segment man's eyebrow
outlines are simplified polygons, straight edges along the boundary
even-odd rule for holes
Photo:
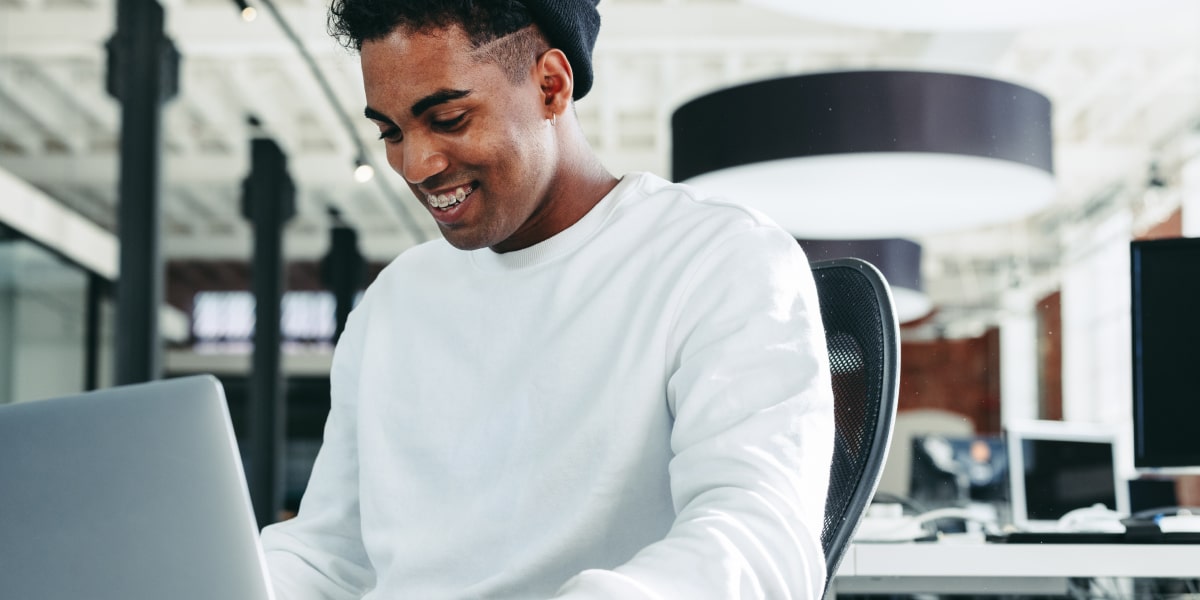
[[[418,117],[429,109],[437,105],[465,97],[471,94],[471,90],[458,90],[444,89],[433,93],[419,100],[412,106],[411,111],[414,117]]]
[[[390,125],[394,125],[391,119],[387,117],[377,110],[367,106],[364,111],[364,114],[366,118]]]
[[[411,111],[414,116],[419,116],[434,106],[471,95],[471,90],[456,90],[444,89],[433,93],[419,100],[412,106]],[[366,118],[390,125],[395,125],[392,120],[379,111],[369,106],[364,109],[364,114]]]

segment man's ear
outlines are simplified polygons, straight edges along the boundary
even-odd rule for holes
[[[572,98],[573,90],[573,72],[568,59],[561,50],[553,48],[544,53],[539,57],[536,69],[544,102],[548,110],[546,118],[563,113],[567,108]]]

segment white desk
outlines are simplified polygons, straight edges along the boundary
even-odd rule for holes
[[[846,593],[894,593],[1065,594],[1068,578],[1083,577],[1166,578],[1200,578],[1200,544],[1167,545],[1101,544],[991,544],[978,542],[928,543],[851,543],[834,583],[834,591]]]

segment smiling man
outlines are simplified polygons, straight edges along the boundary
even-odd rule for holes
[[[367,98],[365,116],[377,125],[390,162],[436,221],[444,238],[407,250],[379,275],[349,319],[331,368],[332,401],[323,444],[297,518],[265,528],[261,538],[280,599],[353,598],[785,599],[819,596],[825,580],[820,536],[833,435],[831,384],[815,290],[805,258],[792,238],[764,216],[647,173],[612,176],[590,148],[572,107],[592,84],[591,53],[601,22],[592,0],[336,0],[330,28],[360,54]]]

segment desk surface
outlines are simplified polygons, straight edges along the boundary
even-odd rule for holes
[[[838,578],[861,577],[946,577],[1118,577],[1193,578],[1200,577],[1200,544],[1006,544],[962,541],[956,542],[896,543],[852,543],[838,572]]]

